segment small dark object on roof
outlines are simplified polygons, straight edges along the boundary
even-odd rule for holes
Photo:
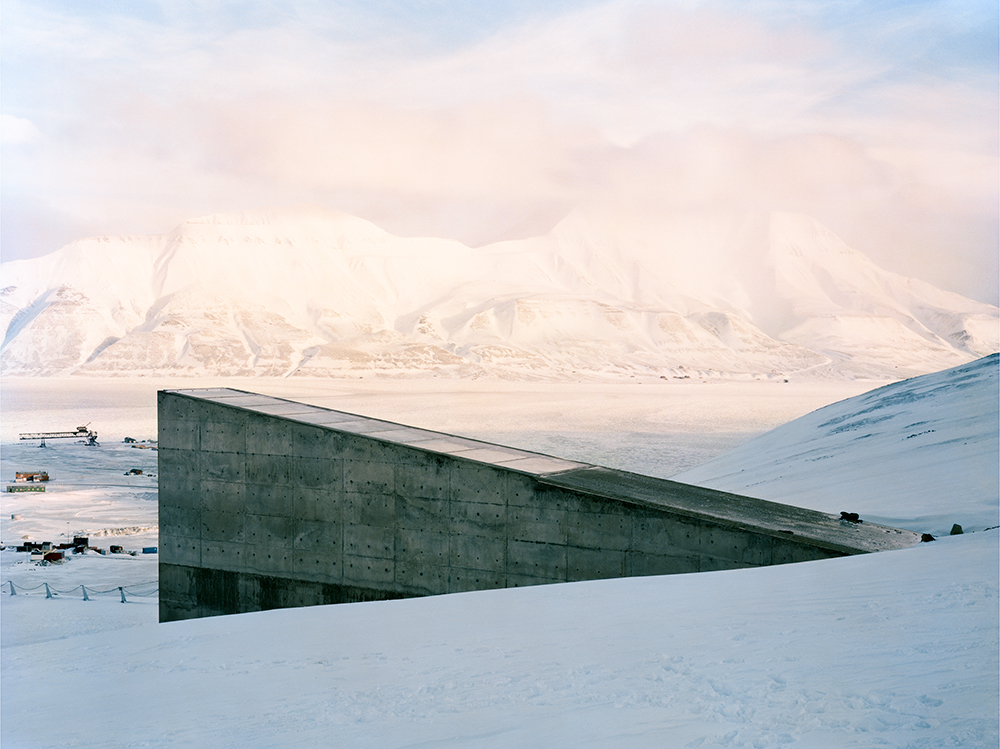
[[[860,518],[858,513],[841,512],[841,519],[849,522],[856,523],[860,523],[864,522]]]

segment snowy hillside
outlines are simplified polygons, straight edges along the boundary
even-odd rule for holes
[[[760,464],[766,487],[779,487],[784,476],[796,490],[796,504],[815,496],[818,509],[858,511],[868,520],[892,518],[899,526],[942,533],[936,541],[897,551],[766,568],[531,587],[394,601],[271,611],[157,625],[155,607],[138,584],[155,578],[155,565],[145,556],[91,555],[60,566],[34,567],[13,551],[0,552],[0,712],[2,746],[271,747],[574,747],[986,747],[998,743],[1000,546],[996,517],[998,355],[959,368],[895,384],[828,406],[747,444],[719,460],[733,477]],[[147,526],[148,502],[120,499],[124,487],[109,487],[110,470],[130,448],[105,453],[74,445],[53,450],[51,459],[74,460],[71,491],[18,496],[0,528]],[[73,394],[64,400],[69,424],[92,410],[90,399]],[[619,412],[619,398],[593,395],[594,411]],[[544,430],[546,415],[526,407],[533,431]],[[37,448],[5,446],[5,462]],[[438,411],[449,411],[453,395],[437,392]],[[120,604],[116,585],[141,594]],[[965,525],[965,535],[946,536],[952,521]],[[761,397],[746,384],[749,412]],[[81,600],[79,585],[91,586],[92,600]],[[46,600],[43,582],[62,592]],[[994,480],[979,494],[974,478]],[[112,401],[109,414],[127,406]]]
[[[86,238],[42,258],[4,263],[0,322],[5,328],[0,370],[4,375],[137,374],[250,376],[347,375],[368,372],[533,378],[602,376],[779,378],[794,373],[894,378],[960,364],[998,349],[998,309],[883,271],[810,219],[794,215],[673,217],[639,231],[575,211],[545,236],[472,248],[450,240],[395,237],[360,219],[309,205],[207,217],[188,221],[166,236]]]
[[[1000,356],[994,354],[966,365],[895,383],[817,410],[750,441],[698,467],[672,477],[676,480],[828,512],[858,512],[864,520],[941,535],[949,533],[953,524],[976,530],[1000,525]]]
[[[130,628],[3,647],[4,697],[0,738],[5,747],[317,747],[547,747],[754,747],[795,746],[835,749],[879,747],[988,747],[997,745],[997,620],[998,532],[950,538],[900,551],[758,569],[555,585],[385,602],[290,609]],[[143,604],[20,595],[2,598],[4,629],[44,617],[73,623],[85,616],[113,619]]]

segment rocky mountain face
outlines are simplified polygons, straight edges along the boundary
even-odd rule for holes
[[[0,322],[4,329],[0,373],[7,376],[88,375],[357,376],[368,373],[513,378],[725,377],[850,376],[899,378],[955,366],[998,350],[998,309],[883,270],[808,217],[787,214],[664,218],[658,225],[622,226],[576,211],[545,236],[472,248],[444,239],[395,237],[360,219],[309,205],[192,219],[165,235],[81,239],[46,257],[2,264]]]

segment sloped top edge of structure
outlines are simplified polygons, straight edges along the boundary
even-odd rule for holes
[[[846,521],[837,516],[813,510],[648,476],[595,466],[539,478],[543,483],[597,496],[665,510],[675,514],[737,527],[752,527],[769,536],[804,539],[813,545],[850,554],[881,551],[908,547],[920,543],[921,535],[915,532],[871,523]]]
[[[873,552],[908,547],[920,542],[920,533],[865,522],[851,523],[831,514],[570,460],[289,400],[230,388],[199,388],[195,389],[171,389],[164,392],[386,442],[530,475],[543,484],[617,502],[640,506],[735,527],[749,527],[778,538],[791,536],[816,546],[848,554]]]
[[[535,476],[540,476],[589,467],[589,464],[434,431],[400,424],[384,420],[273,397],[227,388],[167,390],[168,393],[185,396],[307,424],[360,435],[370,438],[516,471]]]

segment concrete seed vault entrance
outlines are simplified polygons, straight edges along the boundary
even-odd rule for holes
[[[905,547],[919,542],[919,534],[867,523],[853,524],[827,514],[562,459],[228,388],[158,392],[160,621],[287,607],[385,599],[615,577],[684,573],[788,563]]]

